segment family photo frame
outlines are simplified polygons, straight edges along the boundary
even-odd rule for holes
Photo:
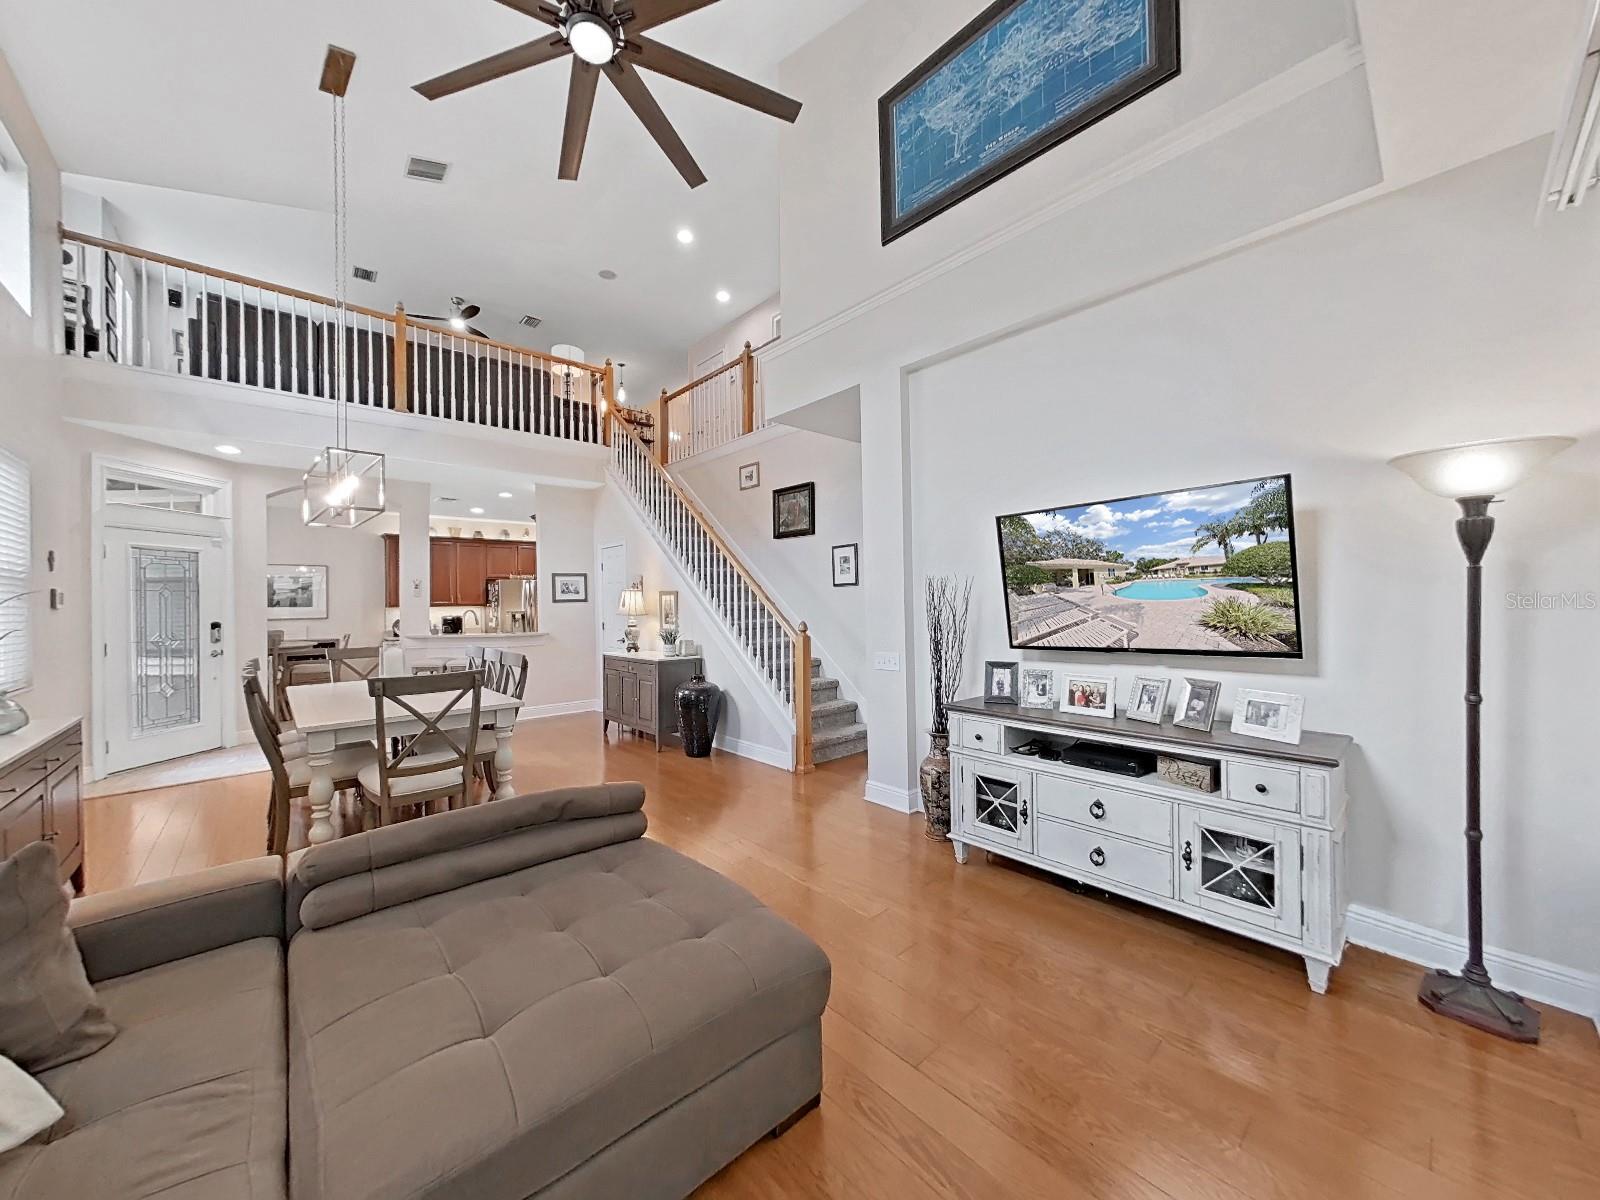
[[[1059,710],[1063,712],[1098,717],[1115,717],[1115,677],[1087,674],[1069,673],[1064,678],[1060,694]]]
[[[1302,736],[1304,697],[1297,694],[1249,689],[1240,689],[1235,698],[1230,731],[1237,734],[1290,744],[1298,744]]]

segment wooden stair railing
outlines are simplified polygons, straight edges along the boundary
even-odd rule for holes
[[[338,303],[331,298],[62,228],[64,302],[63,347],[68,354],[183,375],[234,382],[316,399],[333,395],[338,374]],[[343,397],[352,403],[595,444],[605,443],[615,405],[615,371],[609,359],[602,365],[579,362],[464,332],[416,323],[399,307],[390,313],[347,302]]]
[[[667,465],[728,443],[755,431],[764,421],[757,409],[760,372],[759,354],[778,339],[774,338],[757,348],[746,342],[740,355],[674,391],[663,390],[659,403],[660,436],[656,447],[659,461]]]
[[[794,721],[793,770],[799,774],[813,770],[811,638],[806,623],[791,621],[697,507],[624,420],[615,419],[610,436],[613,472],[676,558],[679,568],[689,577],[766,686]]]

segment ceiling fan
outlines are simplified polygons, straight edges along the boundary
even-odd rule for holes
[[[692,189],[706,182],[706,177],[635,69],[650,70],[791,123],[798,119],[801,103],[642,35],[648,30],[711,4],[718,0],[560,0],[559,4],[532,0],[496,0],[556,31],[416,86],[415,90],[432,101],[567,55],[573,56],[558,178],[577,180],[588,133],[599,75],[604,73]]]
[[[411,321],[446,325],[459,332],[466,332],[487,340],[487,334],[469,324],[481,311],[481,306],[474,304],[467,304],[461,296],[452,296],[450,300],[451,312],[449,316],[424,315],[408,315]]]

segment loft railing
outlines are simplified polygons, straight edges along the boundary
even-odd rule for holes
[[[782,611],[625,421],[618,419],[610,433],[613,475],[635,502],[742,651],[766,687],[794,722],[793,770],[805,773],[813,768],[811,705],[811,639],[805,622],[794,623]]]
[[[663,391],[660,403],[660,435],[656,449],[661,462],[669,465],[717,448],[766,425],[760,355],[776,338],[755,349],[747,341],[740,355],[674,392]]]
[[[63,347],[66,354],[176,375],[236,383],[305,398],[330,399],[339,375],[339,305],[329,298],[63,229]],[[606,412],[614,406],[614,367],[577,362],[408,319],[403,307],[387,313],[353,304],[344,305],[344,397],[353,404],[599,445],[607,436]]]

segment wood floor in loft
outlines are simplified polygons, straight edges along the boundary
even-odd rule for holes
[[[966,869],[921,833],[921,821],[864,804],[862,759],[830,764],[803,778],[726,755],[698,762],[655,752],[647,740],[602,741],[597,716],[531,722],[517,731],[517,785],[523,789],[636,778],[648,784],[651,835],[735,878],[813,936],[832,957],[836,977],[824,1025],[825,1103],[779,1141],[764,1141],[702,1188],[699,1197],[992,1197],[1204,1200],[1326,1197],[1579,1198],[1600,1197],[1600,1040],[1591,1021],[1548,1009],[1540,1047],[1517,1047],[1431,1016],[1414,1001],[1415,967],[1353,947],[1324,998],[1308,992],[1300,960],[1131,904],[1075,892],[1045,877],[976,856]],[[266,777],[256,776],[86,801],[88,886],[100,891],[255,855],[262,849]]]

